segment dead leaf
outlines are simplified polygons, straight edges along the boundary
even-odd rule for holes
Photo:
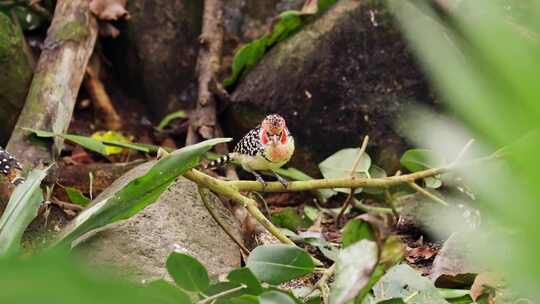
[[[409,263],[416,263],[420,261],[428,260],[435,256],[437,252],[434,248],[427,246],[423,246],[419,247],[413,248],[408,247],[407,249],[407,253],[406,258]]]
[[[104,20],[117,20],[121,18],[129,19],[129,14],[125,8],[127,0],[91,0],[90,5],[90,9],[92,13],[96,15],[99,19]]]
[[[504,280],[501,275],[496,273],[490,272],[484,272],[477,275],[471,287],[470,294],[473,301],[475,301],[484,294],[488,294],[490,300],[493,301],[495,298],[497,290],[502,290],[505,286]]]

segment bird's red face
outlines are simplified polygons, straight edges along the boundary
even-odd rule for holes
[[[283,145],[287,144],[288,137],[288,133],[286,125],[284,118],[277,114],[271,114],[264,119],[261,124],[262,131],[260,135],[261,137],[261,141],[263,145],[270,145],[274,146]]]

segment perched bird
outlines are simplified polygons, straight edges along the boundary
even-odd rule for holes
[[[244,170],[253,174],[257,180],[264,184],[266,183],[261,176],[255,171],[270,171],[285,186],[287,186],[287,181],[276,173],[274,170],[281,167],[289,161],[294,152],[294,140],[286,125],[285,119],[281,116],[277,114],[270,114],[262,121],[260,125],[248,132],[236,145],[232,153],[223,156],[209,164],[209,167],[217,167],[223,165],[228,162],[234,161],[240,164]]]
[[[25,180],[20,175],[22,168],[21,164],[16,160],[14,156],[0,147],[0,173],[6,176],[10,181],[12,183],[16,185],[20,183]]]

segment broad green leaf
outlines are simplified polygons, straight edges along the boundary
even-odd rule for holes
[[[311,220],[300,215],[295,208],[290,207],[286,207],[280,211],[272,213],[271,217],[271,221],[276,225],[280,227],[286,228],[291,230],[296,231],[300,228],[306,228],[312,225],[313,223]]]
[[[281,292],[273,290],[262,293],[259,297],[259,303],[262,304],[296,304],[294,300],[288,295],[282,292]]]
[[[267,39],[266,35],[261,38],[253,41],[247,44],[238,50],[235,55],[233,60],[232,67],[232,74],[224,80],[223,85],[227,88],[233,85],[240,77],[244,71],[254,66],[261,59],[265,52],[267,47]]]
[[[364,239],[372,241],[376,240],[375,239],[374,232],[370,224],[367,222],[357,218],[356,218],[347,222],[344,229],[342,236],[342,243],[343,249],[359,241]]]
[[[155,301],[158,301],[160,303],[165,303],[176,304],[180,303],[185,304],[191,304],[192,302],[189,296],[183,291],[177,287],[163,280],[157,280],[148,284],[147,288],[155,293]]]
[[[84,195],[81,191],[75,188],[71,187],[64,187],[64,189],[69,198],[72,203],[77,204],[83,206],[87,206],[91,201],[90,199],[85,196]]]
[[[344,304],[356,297],[359,291],[369,282],[370,276],[377,263],[378,257],[378,251],[376,242],[366,240],[361,240],[340,251],[336,264],[336,277],[332,287],[329,300],[330,304]]]
[[[382,178],[387,177],[387,175],[386,171],[382,168],[378,166],[372,164],[369,169],[368,171],[370,179],[371,178]],[[384,193],[384,189],[380,188],[364,188],[363,191],[364,193],[371,194],[375,195]]]
[[[110,131],[99,131],[92,134],[89,138],[102,142],[117,142],[123,144],[131,144],[131,141],[126,137],[118,132]],[[105,149],[107,155],[119,154],[122,153],[123,149],[122,147],[114,146],[107,146]]]
[[[235,269],[228,274],[227,278],[230,282],[238,284],[243,284],[247,286],[246,292],[253,295],[257,295],[263,292],[261,284],[255,275],[251,271],[248,267],[241,268]]]
[[[110,154],[110,147],[116,147],[125,148],[147,153],[151,152],[155,152],[161,147],[157,146],[144,144],[123,142],[115,140],[101,139],[100,140],[84,136],[71,134],[59,134],[47,131],[27,128],[22,128],[25,130],[34,133],[36,136],[44,138],[60,137],[77,144],[87,149],[100,154],[106,156]]]
[[[170,124],[173,120],[178,119],[187,118],[187,115],[185,111],[181,110],[169,114],[164,117],[159,124],[157,128],[158,130],[162,130]]]
[[[320,214],[318,209],[314,207],[307,205],[305,205],[304,208],[304,214],[307,218],[313,222],[318,218]]]
[[[424,182],[426,187],[429,188],[436,189],[442,186],[442,182],[440,178],[438,177],[428,177],[423,179]]]
[[[176,252],[172,252],[167,259],[166,266],[167,270],[178,286],[187,291],[202,292],[206,290],[210,285],[209,275],[205,267],[195,258],[189,255]]]
[[[411,298],[407,303],[426,304],[447,304],[448,302],[443,298],[441,294],[429,279],[421,276],[421,275],[409,266],[405,264],[400,264],[390,269],[373,288],[376,299],[383,300],[394,298]]]
[[[247,266],[259,280],[273,284],[279,284],[305,275],[312,272],[314,268],[314,264],[310,255],[303,250],[295,246],[289,245],[276,244],[274,245],[268,245],[260,246],[253,250],[247,260]]]
[[[272,45],[288,37],[297,30],[301,26],[302,22],[300,12],[289,10],[281,13],[277,20],[274,24],[270,35],[267,41],[267,45]]]
[[[43,194],[40,186],[48,171],[46,170],[33,169],[24,182],[18,185],[10,198],[6,208],[3,213],[0,219],[0,257],[8,255],[14,255],[18,253],[20,249],[20,242],[23,234],[27,227],[36,216],[39,206],[43,200]]]
[[[460,298],[464,296],[468,296],[470,294],[470,290],[466,289],[457,289],[441,288],[437,288],[440,294],[446,299]]]
[[[335,261],[337,257],[339,250],[338,245],[329,242],[322,238],[322,235],[318,236],[304,235],[299,235],[292,231],[286,229],[282,229],[282,232],[292,240],[296,242],[308,244],[315,247],[320,250],[322,254],[330,260]]]
[[[335,153],[319,164],[322,175],[326,178],[340,178],[350,176],[352,168],[358,156],[360,149],[358,148],[346,148],[348,149],[343,149]],[[367,172],[371,166],[371,159],[369,155],[364,152],[356,168],[355,175],[365,177]],[[350,193],[350,189],[346,188],[336,188],[335,191],[346,193]],[[357,188],[354,193],[360,193],[363,189]]]
[[[235,304],[260,304],[259,299],[257,296],[251,295],[241,295],[243,296],[236,297],[229,300],[230,303]]]
[[[293,180],[302,181],[312,180],[312,177],[297,169],[292,167],[286,169],[280,168],[274,171],[283,177],[287,177]],[[317,199],[322,203],[326,203],[328,199],[337,194],[337,192],[331,189],[320,189],[313,191],[317,196]]]
[[[195,145],[185,147],[176,151],[171,154],[156,161],[146,174],[134,179],[119,191],[106,198],[94,203],[93,205],[82,212],[65,228],[58,238],[56,244],[62,246],[70,245],[75,240],[84,234],[92,230],[132,216],[147,206],[153,203],[169,186],[176,178],[195,166],[199,163],[201,156],[216,144],[230,141],[230,138],[218,138],[201,142]]]
[[[202,293],[207,296],[211,296],[225,292],[227,292],[227,294],[219,298],[214,304],[231,304],[230,299],[242,296],[243,295],[255,295],[249,292],[248,288],[243,288],[237,291],[237,289],[241,287],[241,285],[237,283],[229,282],[219,282],[210,285],[208,289]],[[232,290],[236,290],[233,292],[229,292]]]
[[[406,151],[400,159],[400,163],[403,167],[412,172],[416,172],[440,166],[444,164],[434,152],[430,150],[426,149],[411,149]]]

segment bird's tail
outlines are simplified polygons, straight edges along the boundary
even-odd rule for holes
[[[211,168],[209,169],[221,167],[225,165],[231,161],[232,159],[232,153],[228,153],[219,157],[219,158],[210,162],[207,166],[207,168]]]

